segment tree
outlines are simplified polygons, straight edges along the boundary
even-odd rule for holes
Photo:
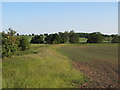
[[[50,44],[51,39],[52,35],[50,34],[51,35],[46,35],[44,40],[45,40],[46,45],[47,44]]]
[[[60,44],[61,42],[61,37],[56,33],[57,34],[52,34],[50,41],[51,44]]]
[[[9,28],[7,33],[6,34],[3,30],[2,35],[2,56],[4,57],[5,56],[9,57],[16,53],[19,49],[18,45],[19,43],[19,41],[17,37],[15,35],[16,33],[17,32]]]
[[[37,35],[36,35],[31,39],[30,43],[39,44],[43,44],[44,42],[43,38],[44,40],[43,36]]]
[[[34,34],[31,35],[34,36]]]
[[[112,38],[112,43],[118,43],[119,42],[118,37],[117,35],[113,35]]]
[[[61,43],[64,43],[64,33],[60,32],[58,32],[58,36],[59,35],[61,39]],[[68,36],[69,36],[69,35],[68,34]]]
[[[9,28],[8,31],[8,35],[10,36],[14,36],[16,33],[16,31],[11,28]]]
[[[17,33],[17,36],[19,36],[19,33]]]
[[[63,43],[69,43],[69,32],[67,31],[65,31],[62,38],[63,38]]]
[[[76,34],[75,34],[73,30],[71,32],[70,30],[69,42],[72,43],[79,43],[79,36]]]
[[[23,51],[27,49],[29,49],[30,45],[30,44],[29,40],[25,37],[21,37],[19,41],[20,42],[19,45],[20,49]]]
[[[118,36],[118,41],[120,44],[120,36]]]
[[[87,42],[88,43],[99,43],[103,42],[103,38],[104,39],[102,34],[99,32],[95,32],[90,34],[89,35]]]

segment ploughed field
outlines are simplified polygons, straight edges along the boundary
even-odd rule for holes
[[[87,87],[91,88],[92,87],[96,88],[99,87],[118,87],[117,83],[118,81],[118,73],[117,75],[118,69],[118,45],[116,44],[64,44],[48,45],[42,44],[44,45],[36,44],[32,44],[30,49],[24,52],[16,53],[17,55],[14,56],[10,58],[3,58],[2,63],[2,80],[2,84],[3,88],[71,88],[78,87],[82,88]]]
[[[97,87],[101,88],[108,87],[118,87],[118,45],[116,44],[88,44],[84,45],[84,44],[82,45],[74,45],[64,46],[57,49],[59,51],[64,55],[66,55],[69,59],[73,60],[73,66],[78,70],[86,75],[89,79],[90,80],[79,87],[86,87],[93,88]]]

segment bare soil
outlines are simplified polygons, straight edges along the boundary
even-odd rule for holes
[[[82,88],[118,88],[118,61],[116,60],[94,60],[92,61],[85,62],[81,61],[83,62],[79,61],[74,61],[73,66],[78,70],[81,72],[83,72],[89,79],[90,80],[79,87]]]

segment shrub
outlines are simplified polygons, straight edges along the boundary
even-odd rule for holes
[[[25,37],[21,37],[19,41],[20,42],[19,45],[20,49],[23,51],[27,49],[29,49],[30,45],[30,44],[29,40]]]
[[[19,49],[18,45],[19,43],[18,38],[14,35],[15,33],[15,31],[10,29],[9,30],[7,33],[7,34],[4,32],[2,32],[2,57],[6,56],[9,57],[16,53]]]

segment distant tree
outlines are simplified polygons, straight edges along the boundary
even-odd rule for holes
[[[43,36],[37,35],[36,35],[31,39],[30,43],[39,44],[43,44],[44,43]]]
[[[69,32],[67,31],[65,31],[62,38],[63,38],[63,43],[69,43]]]
[[[58,36],[59,35],[61,39],[61,43],[64,43],[64,33],[60,32],[58,32]],[[69,35],[68,34],[68,36],[69,36]]]
[[[79,36],[76,34],[75,33],[73,30],[71,32],[70,30],[69,42],[72,43],[79,43]]]
[[[88,38],[89,34],[90,33],[76,33],[79,37],[84,38]]]
[[[46,35],[44,40],[46,44],[50,44],[51,39],[51,35]]]
[[[118,41],[120,44],[120,36],[118,36]]]
[[[50,43],[55,44],[60,44],[61,42],[61,37],[56,33],[57,34],[52,34],[52,36],[50,42]]]
[[[43,34],[40,34],[40,36],[43,36]]]
[[[102,43],[104,38],[102,34],[99,32],[95,32],[90,34],[89,35],[87,42],[88,43]]]
[[[30,43],[27,37],[21,37],[19,41],[20,42],[19,45],[20,49],[23,51],[27,49],[29,49],[30,45]]]
[[[104,37],[105,42],[106,41],[110,41],[111,42],[112,41],[112,37]]]
[[[44,36],[48,36],[47,32],[46,34],[45,32]]]
[[[34,36],[34,34],[31,35]]]
[[[119,42],[118,35],[112,35],[112,43],[118,43]]]
[[[19,36],[19,33],[17,33],[17,36]]]

